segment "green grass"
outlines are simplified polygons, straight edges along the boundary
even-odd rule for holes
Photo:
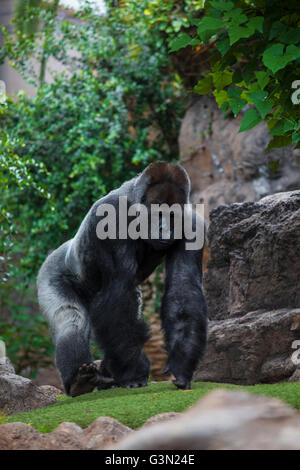
[[[175,411],[179,413],[194,404],[197,400],[210,391],[217,388],[236,390],[245,390],[249,392],[279,398],[295,408],[300,410],[300,383],[284,383],[249,386],[237,386],[229,384],[223,384],[198,382],[192,384],[192,391],[177,390],[172,383],[160,383],[152,384],[147,387],[138,389],[116,389],[99,391],[73,398],[63,396],[56,404],[35,410],[6,417],[6,422],[14,422],[19,421],[28,423],[41,432],[49,432],[56,428],[63,421],[75,422],[84,429],[99,416],[110,416],[132,428],[136,428],[140,426],[150,417],[158,413]]]

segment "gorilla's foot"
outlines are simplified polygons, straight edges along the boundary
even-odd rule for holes
[[[176,387],[180,389],[186,390],[190,390],[191,389],[191,385],[190,380],[182,378],[176,378],[173,382]]]
[[[73,397],[79,396],[79,395],[92,392],[96,386],[99,374],[97,366],[93,362],[88,364],[83,364],[79,369],[76,381],[70,388],[70,395]]]
[[[146,377],[143,377],[139,378],[127,381],[120,383],[120,386],[124,388],[136,388],[143,387],[147,386],[148,380],[148,378]]]

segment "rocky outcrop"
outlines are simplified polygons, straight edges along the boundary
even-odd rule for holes
[[[236,392],[220,390],[210,393],[189,410],[176,419],[166,423],[146,427],[128,436],[114,447],[115,449],[128,450],[220,450],[260,450],[264,449],[293,450],[300,450],[300,414],[295,412],[288,406],[277,400],[264,397],[251,395],[245,392]]]
[[[45,385],[40,387],[36,386],[31,380],[15,374],[14,369],[8,357],[0,358],[0,410],[6,414],[11,414],[25,411],[49,405],[58,402],[56,396],[61,394],[62,392],[54,387]]]
[[[267,311],[280,308],[300,308],[300,292],[299,288],[300,270],[300,191],[294,191],[266,197],[256,203],[233,204],[229,206],[221,206],[211,213],[211,222],[208,234],[208,240],[210,252],[210,259],[204,278],[204,284],[208,306],[208,314],[210,319],[225,319],[232,316],[239,316],[261,309]]]
[[[204,286],[208,308],[209,323],[207,352],[205,357],[195,373],[194,379],[243,384],[266,383],[287,380],[297,380],[297,361],[293,360],[293,343],[300,339],[300,293],[299,289],[300,269],[300,190],[265,197],[259,201],[221,206],[212,211],[208,237],[210,257],[204,277]]]
[[[238,133],[243,115],[233,118],[228,117],[224,120],[224,115],[217,107],[214,99],[204,95],[196,101],[187,112],[182,122],[179,139],[180,155],[181,162],[188,172],[191,179],[192,192],[191,196],[192,202],[205,203],[205,213],[207,222],[210,211],[221,204],[230,204],[236,202],[256,201],[267,195],[279,192],[300,189],[300,151],[289,147],[264,152],[270,140],[266,123],[261,123],[249,131]],[[268,162],[279,162],[274,164],[271,168]]]
[[[98,450],[113,445],[132,430],[110,417],[100,417],[93,422],[87,429],[83,429],[74,423],[63,422],[53,432],[46,434],[40,433],[29,425],[20,422],[4,424],[0,426],[0,450]]]
[[[273,383],[289,379],[296,372],[297,364],[293,362],[292,357],[293,352],[292,345],[295,340],[300,337],[300,309],[282,309],[269,312],[259,311],[249,313],[244,316],[221,321],[210,321],[209,326],[208,342],[206,354],[194,375],[194,380],[250,385],[262,382],[269,382]]]

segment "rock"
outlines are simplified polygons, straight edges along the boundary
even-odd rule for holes
[[[218,207],[211,214],[211,222],[208,232],[208,238],[210,253],[210,259],[207,270],[204,276],[204,285],[208,307],[208,314],[210,319],[225,319],[232,316],[238,316],[261,309],[267,311],[283,308],[295,308],[300,307],[300,293],[299,289],[300,269],[300,191],[294,191],[266,197],[255,203],[251,202]]]
[[[52,399],[62,395],[62,390],[55,387],[51,385],[43,385],[37,388],[42,392],[44,396],[50,398],[48,399]]]
[[[208,222],[208,211],[217,207],[219,203],[229,203],[259,200],[263,196],[279,192],[300,189],[300,151],[289,147],[264,152],[270,140],[267,124],[261,123],[248,132],[238,133],[242,117],[223,119],[223,114],[217,107],[214,99],[204,96],[195,102],[187,112],[182,122],[179,139],[180,154],[181,162],[188,172],[191,179],[191,198],[194,203],[205,201],[206,207],[206,221]],[[267,163],[279,161],[277,170],[273,172]]]
[[[48,447],[44,447],[43,436],[36,430],[30,426],[24,423],[20,422],[11,423],[0,425],[0,450],[22,450],[41,449],[45,449]]]
[[[159,423],[169,422],[170,421],[178,418],[181,414],[182,413],[174,412],[164,412],[166,413],[161,413],[153,416],[148,419],[144,424],[143,427]]]
[[[300,368],[297,368],[291,376],[288,381],[291,382],[300,382]]]
[[[294,330],[293,325],[300,317],[300,309],[281,309],[268,312],[261,311],[251,312],[242,317],[231,318],[223,321],[210,321],[208,329],[208,341],[206,355],[199,365],[194,375],[194,381],[208,381],[249,385],[260,383],[271,383],[286,380],[293,374],[297,366],[292,360],[293,351],[292,346],[293,341],[299,336],[300,330]]]
[[[42,434],[30,426],[24,423],[18,422],[14,423],[9,423],[0,426],[0,450],[66,450],[83,450],[84,448],[78,437],[82,434],[82,429],[73,423],[62,423],[54,432],[47,434]]]
[[[131,434],[116,445],[113,449],[124,450],[212,450],[218,449],[235,450],[260,450],[264,449],[293,450],[300,450],[300,415],[295,413],[290,407],[277,400],[249,394],[245,392],[218,390],[210,393],[177,419],[166,423],[145,427],[136,432]]]
[[[42,434],[27,424],[18,422],[5,424],[0,426],[0,450],[95,450],[102,449],[115,443],[129,433],[132,430],[112,418],[106,417],[100,417],[93,422],[87,429],[82,429],[74,423],[63,422],[53,431],[46,434]]]
[[[1,357],[0,360],[0,375],[3,374],[15,374],[15,371],[13,366],[9,358],[7,357]]]
[[[36,386],[30,379],[11,373],[2,373],[0,376],[0,410],[7,414],[11,414],[26,411],[37,408],[50,405],[58,401],[54,396],[61,394],[61,391],[51,387],[51,391],[48,387],[45,389]]]
[[[105,448],[114,444],[133,430],[122,424],[116,420],[110,417],[99,417],[86,429],[82,431],[83,435],[81,441],[86,449],[91,450],[97,450]]]

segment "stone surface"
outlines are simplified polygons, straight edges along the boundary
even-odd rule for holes
[[[218,110],[214,99],[204,95],[194,103],[187,112],[182,122],[179,139],[180,155],[181,162],[190,175],[192,191],[191,196],[192,202],[205,202],[205,213],[207,223],[209,212],[221,203],[227,204],[236,202],[255,201],[266,195],[300,188],[300,151],[290,147],[264,152],[270,140],[266,123],[261,123],[249,131],[238,133],[242,117],[223,119],[223,113]],[[267,163],[279,160],[277,171],[272,171]]]
[[[181,414],[182,413],[174,412],[164,412],[166,413],[161,413],[151,417],[144,423],[143,427],[146,426],[147,426],[160,423],[168,422],[178,418]]]
[[[3,374],[15,374],[15,371],[13,366],[9,358],[5,356],[0,358],[0,375]]]
[[[243,315],[249,312],[261,309],[267,311],[280,308],[295,308],[300,307],[300,292],[299,288],[300,270],[300,191],[294,191],[266,197],[257,202],[221,206],[211,212],[211,222],[208,232],[208,238],[210,253],[208,268],[204,276],[204,285],[208,307],[208,315],[210,319],[225,319],[229,317]]]
[[[300,309],[280,309],[275,311],[265,312],[261,311],[251,312],[242,317],[231,318],[223,321],[210,321],[208,329],[208,343],[205,357],[198,367],[194,375],[194,380],[201,381],[208,381],[249,385],[257,383],[272,383],[288,379],[295,371],[297,366],[292,361],[292,344],[294,340],[300,337],[300,329],[294,329],[294,325],[300,320]]]
[[[0,425],[0,450],[95,450],[99,450],[113,445],[132,430],[110,417],[100,417],[93,422],[87,429],[83,429],[74,423],[63,422],[55,430],[50,433],[44,434],[40,433],[29,425],[19,422]]]
[[[128,450],[198,450],[226,449],[241,450],[269,449],[300,450],[300,415],[295,413],[290,407],[277,400],[249,394],[245,392],[237,392],[218,390],[210,393],[177,419],[170,422],[145,427],[135,433],[133,433],[117,444],[113,449]]]
[[[291,376],[288,381],[291,382],[300,382],[300,370],[299,365],[298,367]]]
[[[132,431],[129,427],[126,426],[114,419],[110,417],[99,417],[86,429],[82,431],[82,436],[81,441],[86,449],[91,450],[98,450],[113,445],[122,438]]]
[[[14,369],[8,358],[2,358],[0,361],[0,410],[6,414],[11,414],[26,411],[44,406],[47,406],[57,402],[56,396],[62,394],[61,390],[51,386],[46,386],[38,387],[29,379],[15,374]]]

